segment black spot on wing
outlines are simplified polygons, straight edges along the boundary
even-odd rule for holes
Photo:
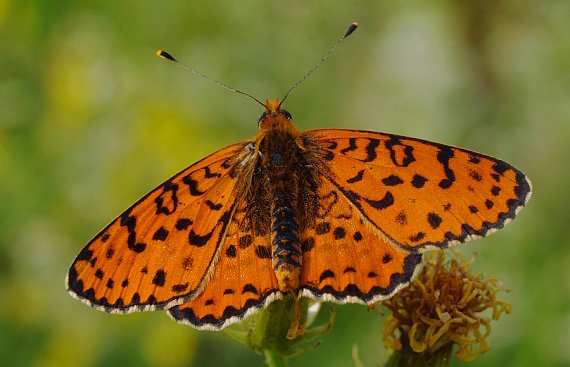
[[[412,185],[416,188],[422,188],[427,180],[426,178],[420,175],[416,174],[415,174],[412,180]]]
[[[318,223],[316,227],[316,234],[318,235],[322,235],[330,232],[330,223],[328,222],[320,222],[322,223]]]
[[[328,269],[324,271],[323,271],[320,276],[319,278],[319,282],[321,282],[328,278],[334,278],[335,276],[334,272]]]
[[[202,195],[206,192],[198,190],[198,181],[193,179],[192,179],[190,175],[186,175],[188,176],[183,177],[182,181],[189,187],[190,195],[195,196],[200,196]]]
[[[144,305],[153,305],[157,304],[157,301],[155,296],[151,295],[150,295],[144,303],[146,304]]]
[[[370,162],[374,161],[377,157],[376,149],[379,145],[380,144],[379,140],[375,139],[369,139],[369,143],[366,147],[367,157],[364,161],[365,162]]]
[[[218,210],[222,209],[223,205],[219,203],[218,204],[214,204],[212,201],[208,200],[206,200],[205,203],[209,208],[211,210],[216,211],[220,211]]]
[[[338,240],[343,238],[346,236],[346,232],[344,228],[340,227],[336,227],[333,233],[334,235],[335,240]]]
[[[187,271],[192,268],[193,264],[193,261],[192,257],[185,257],[181,262],[182,268]]]
[[[255,286],[253,286],[250,282],[243,287],[242,294],[248,293],[252,293],[253,294],[258,295],[259,293]]]
[[[393,175],[391,175],[381,180],[384,185],[389,186],[395,186],[403,183],[404,182],[399,176]]]
[[[269,259],[272,257],[271,254],[271,249],[267,246],[260,245],[255,248],[255,250],[256,256],[261,259]]]
[[[385,209],[390,206],[394,204],[394,199],[391,192],[387,191],[384,198],[379,200],[374,200],[366,198],[351,190],[345,191],[345,189],[339,186],[340,191],[341,190],[348,200],[352,202],[360,211],[363,211],[361,200],[365,201],[367,203],[374,208],[378,210]]]
[[[400,167],[406,167],[410,164],[415,161],[415,157],[413,155],[413,147],[406,145],[401,142],[400,138],[396,136],[392,136],[391,139],[385,142],[385,147],[390,151],[390,157],[394,165]],[[404,156],[401,160],[401,162],[397,161],[399,157],[396,156],[396,151],[393,147],[400,146],[404,147]]]
[[[360,171],[359,171],[356,176],[353,177],[348,179],[347,182],[347,183],[351,184],[354,183],[359,182],[363,179],[364,169]]]
[[[472,179],[478,182],[481,182],[483,179],[481,175],[476,171],[471,170],[469,174]]]
[[[160,287],[164,286],[166,277],[166,274],[164,270],[163,269],[159,269],[155,274],[152,283]]]
[[[349,147],[345,148],[340,151],[341,154],[346,155],[347,152],[353,151],[357,149],[356,140],[356,138],[350,138],[349,141]]]
[[[129,243],[129,249],[133,250],[135,253],[139,253],[143,252],[146,248],[146,244],[144,243],[135,243],[135,244],[131,246]],[[134,235],[133,236],[129,235],[129,240],[132,238],[134,238]],[[134,234],[134,232],[132,233]]]
[[[410,241],[414,242],[418,242],[422,240],[425,236],[425,233],[423,232],[418,232],[418,233],[409,237]]]
[[[309,237],[305,239],[304,239],[301,245],[301,249],[302,253],[303,253],[311,251],[314,246],[315,242],[313,237]]]
[[[252,236],[248,234],[245,235],[240,237],[239,240],[239,246],[241,249],[245,249],[251,245],[252,243]]]
[[[175,228],[180,231],[185,230],[192,224],[193,224],[193,221],[191,219],[185,218],[181,218],[180,220],[179,218],[175,225]]]
[[[219,172],[215,172],[213,174],[208,166],[207,165],[204,169],[205,173],[205,178],[212,178],[217,177],[217,178],[221,177],[221,174]]]
[[[136,226],[136,217],[130,215],[133,208],[132,207],[127,210],[121,215],[120,224],[121,226],[126,227],[129,234],[127,240],[128,248],[136,253],[142,253],[146,248],[146,243],[136,243],[136,234],[135,230]]]
[[[444,169],[444,173],[446,174],[446,179],[442,179],[439,183],[439,188],[446,189],[450,187],[455,181],[455,176],[453,170],[450,168],[449,163],[450,159],[454,157],[454,153],[451,148],[440,144],[435,145],[439,147],[439,151],[437,157],[438,162],[442,164]]]
[[[235,258],[237,256],[236,247],[236,246],[232,244],[232,245],[229,246],[226,251],[226,256],[230,257],[231,258]]]
[[[432,228],[433,229],[437,229],[440,225],[442,222],[442,218],[437,214],[433,212],[429,212],[427,218],[428,222]]]
[[[180,293],[185,291],[189,286],[189,283],[187,282],[183,284],[176,284],[172,287],[172,291],[176,293]]]
[[[201,247],[205,245],[206,245],[213,235],[214,229],[213,229],[208,233],[207,234],[202,236],[195,233],[193,229],[192,229],[189,234],[189,243],[194,246]]]
[[[323,157],[324,160],[328,162],[333,160],[334,158],[334,153],[331,151],[329,151],[327,150]]]
[[[492,169],[500,175],[503,176],[505,172],[511,168],[507,163],[500,161],[496,161],[494,165],[493,164]]]
[[[231,166],[231,162],[230,164],[231,158],[229,158],[225,160],[221,165],[221,167],[225,169],[229,169]]]
[[[385,209],[391,206],[394,202],[394,198],[390,191],[387,191],[383,199],[378,200],[374,200],[363,197],[361,198],[365,201],[371,206],[376,209],[381,210]]]
[[[178,189],[178,185],[174,184],[170,181],[166,181],[163,185],[163,192],[154,200],[157,207],[156,214],[162,214],[169,215],[176,211],[178,203],[178,199],[176,194]]]
[[[80,253],[77,257],[76,261],[88,261],[92,259],[94,252],[91,250],[84,250],[80,252]]]
[[[403,226],[407,224],[407,216],[405,211],[403,210],[399,212],[395,219],[396,223],[397,223]]]
[[[169,232],[168,230],[161,226],[154,234],[153,236],[153,240],[158,241],[165,241],[168,236]]]

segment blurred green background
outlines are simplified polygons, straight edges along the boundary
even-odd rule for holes
[[[513,290],[501,297],[514,305],[513,313],[492,324],[491,349],[471,366],[570,366],[570,253],[569,249],[570,127],[570,1],[548,1],[314,1],[204,0],[183,2],[47,1],[0,1],[0,327],[0,361],[9,366],[228,366],[263,365],[263,360],[221,332],[202,332],[174,323],[162,312],[115,316],[96,311],[67,296],[63,280],[73,258],[92,236],[138,198],[184,167],[225,145],[255,136],[260,106],[237,94],[232,94],[154,55],[159,47],[209,76],[263,99],[279,97],[320,59],[353,20],[361,26],[316,73],[291,95],[286,104],[299,128],[348,127],[410,135],[480,151],[503,159],[527,173],[534,185],[533,199],[510,226],[489,238],[460,246],[464,253],[478,252],[475,270],[499,278]],[[381,341],[382,316],[359,305],[337,306],[337,323],[318,349],[290,361],[295,366],[351,366],[351,345],[357,343],[366,366],[380,365],[387,359]]]

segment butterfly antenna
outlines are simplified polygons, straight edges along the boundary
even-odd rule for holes
[[[316,70],[335,50],[340,44],[343,41],[357,29],[359,25],[354,21],[348,28],[344,34],[334,45],[329,51],[310,71],[302,78],[289,89],[281,101],[279,106],[281,106],[292,90],[293,90],[312,74]]]
[[[166,52],[162,50],[157,50],[157,56],[171,61],[196,74],[211,82],[231,91],[245,96],[253,100],[261,105],[265,107],[265,104],[260,101],[254,97],[246,93],[236,89],[228,86],[209,77],[192,68],[177,60],[173,56]]]

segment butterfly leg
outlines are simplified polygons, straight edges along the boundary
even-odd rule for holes
[[[297,294],[293,294],[294,302],[294,311],[293,320],[289,329],[287,333],[287,339],[291,340],[299,336],[304,335],[306,327],[306,323],[299,324],[301,317],[299,300]]]

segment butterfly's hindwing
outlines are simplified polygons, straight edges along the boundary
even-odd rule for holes
[[[321,205],[315,228],[305,230],[302,236],[303,268],[300,279],[301,295],[320,301],[332,301],[338,303],[360,303],[371,304],[388,298],[408,283],[413,276],[421,259],[421,255],[403,249],[387,240],[371,223],[359,213],[358,209],[345,198],[331,182],[324,179],[318,191]]]
[[[220,254],[220,258],[212,274],[212,278],[198,297],[168,310],[168,314],[176,321],[199,329],[216,330],[240,321],[245,317],[257,311],[276,299],[282,298],[282,294],[278,291],[277,280],[273,270],[271,254],[271,236],[269,231],[264,235],[255,235],[252,225],[248,223],[248,203],[244,200],[236,211],[231,223]]]

